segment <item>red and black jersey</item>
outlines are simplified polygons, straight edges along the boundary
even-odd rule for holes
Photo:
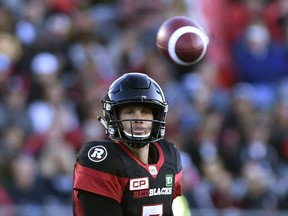
[[[79,191],[83,190],[100,195],[111,198],[117,201],[122,206],[123,215],[131,216],[152,215],[172,215],[172,202],[175,197],[182,195],[182,190],[181,179],[182,171],[180,155],[174,144],[165,140],[161,140],[150,144],[149,156],[154,158],[154,163],[146,165],[139,160],[131,153],[127,147],[120,143],[111,141],[91,142],[85,144],[79,152],[75,165],[73,188],[73,207],[74,215],[79,216],[83,216],[83,211],[78,196]]]

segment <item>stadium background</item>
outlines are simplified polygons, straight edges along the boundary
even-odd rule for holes
[[[177,144],[182,153],[184,173],[183,183],[185,195],[194,216],[286,215],[288,210],[288,35],[288,0],[135,0],[0,0],[0,216],[31,216],[54,215],[71,216],[71,189],[73,165],[76,153],[84,142],[106,137],[96,117],[101,114],[101,99],[112,80],[128,71],[143,71],[158,81],[163,88],[169,102],[166,137]],[[158,28],[165,19],[178,15],[185,15],[197,19],[211,39],[207,55],[200,63],[187,67],[180,67],[167,62],[159,54],[155,46],[155,38]]]

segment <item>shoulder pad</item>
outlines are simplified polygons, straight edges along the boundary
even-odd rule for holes
[[[107,141],[95,141],[89,142],[83,145],[79,152],[77,156],[77,162],[83,166],[96,170],[97,170],[110,173],[118,172],[119,169],[121,169],[121,155],[123,155],[123,150],[116,144],[113,141],[109,140]]]

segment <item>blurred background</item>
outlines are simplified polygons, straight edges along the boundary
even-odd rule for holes
[[[0,0],[0,216],[42,216],[51,215],[72,216],[71,197],[73,166],[77,152],[84,142],[107,138],[96,117],[102,114],[101,100],[112,81],[124,73],[132,71],[145,72],[161,85],[169,102],[166,137],[177,145],[182,154],[184,175],[183,180],[184,193],[194,216],[250,216],[265,215],[269,216],[288,215],[288,0],[281,0],[105,0]],[[205,58],[198,63],[188,67],[174,65],[166,61],[156,49],[155,40],[158,28],[168,18],[179,15],[188,16],[196,20],[209,35],[210,43]]]

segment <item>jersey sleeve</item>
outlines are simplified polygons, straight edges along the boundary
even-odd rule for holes
[[[124,188],[126,187],[128,180],[127,178],[117,175],[119,173],[115,164],[119,165],[119,162],[114,160],[115,156],[115,151],[107,146],[100,143],[90,143],[84,146],[80,151],[77,158],[74,169],[74,174],[73,189],[77,191],[78,190],[82,190],[86,191],[107,197],[111,198],[115,200],[120,204],[123,194]]]
[[[80,191],[79,193],[79,197],[83,211],[84,215],[95,215],[96,212],[98,216],[99,215],[108,215],[119,216],[123,216],[122,208],[120,204],[114,200],[107,197],[102,196],[85,191]],[[97,203],[97,205],[94,204]]]

